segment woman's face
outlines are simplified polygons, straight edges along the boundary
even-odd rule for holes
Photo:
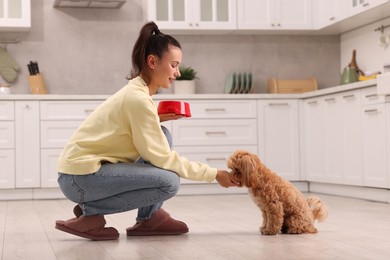
[[[173,45],[169,45],[168,51],[164,53],[161,59],[153,56],[154,60],[153,66],[148,65],[152,68],[151,71],[151,81],[149,87],[156,91],[157,91],[159,87],[167,89],[170,87],[175,79],[180,76],[179,67],[181,63],[182,59],[182,53],[181,49]]]

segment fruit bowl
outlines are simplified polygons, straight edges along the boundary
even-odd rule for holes
[[[173,113],[177,115],[181,115],[187,117],[191,117],[191,113],[189,103],[181,101],[170,100],[168,101],[160,101],[158,105],[158,114],[164,114]]]

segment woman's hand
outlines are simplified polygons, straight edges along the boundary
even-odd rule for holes
[[[173,113],[169,113],[165,114],[159,114],[160,119],[160,123],[161,122],[172,120],[175,120],[183,118],[185,116],[179,115],[177,115]]]
[[[239,182],[233,175],[228,172],[224,170],[218,170],[217,172],[216,179],[219,184],[223,187],[228,188],[226,187],[238,186]]]

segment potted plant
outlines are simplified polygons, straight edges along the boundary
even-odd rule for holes
[[[197,73],[194,69],[190,67],[180,66],[179,69],[181,75],[176,80],[174,84],[174,93],[177,94],[195,94],[195,81]]]

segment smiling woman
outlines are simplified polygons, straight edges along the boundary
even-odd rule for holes
[[[174,80],[180,75],[179,68],[182,58],[180,44],[171,36],[161,33],[155,23],[151,22],[143,26],[133,49],[131,79],[128,84],[109,98],[93,111],[79,127],[68,142],[60,156],[57,168],[59,175],[58,183],[66,197],[77,204],[74,208],[75,218],[56,222],[56,229],[75,235],[94,240],[111,240],[120,238],[116,228],[106,227],[105,215],[138,209],[136,224],[126,230],[127,236],[156,235],[177,235],[189,232],[186,224],[173,218],[161,208],[164,202],[176,194],[180,186],[180,177],[192,180],[211,181],[216,180],[222,187],[237,186],[235,178],[226,171],[212,168],[205,164],[190,161],[171,149],[172,139],[168,130],[160,125],[161,121],[180,119],[184,115],[168,114],[158,114],[151,96],[157,92],[159,88],[169,88]]]

